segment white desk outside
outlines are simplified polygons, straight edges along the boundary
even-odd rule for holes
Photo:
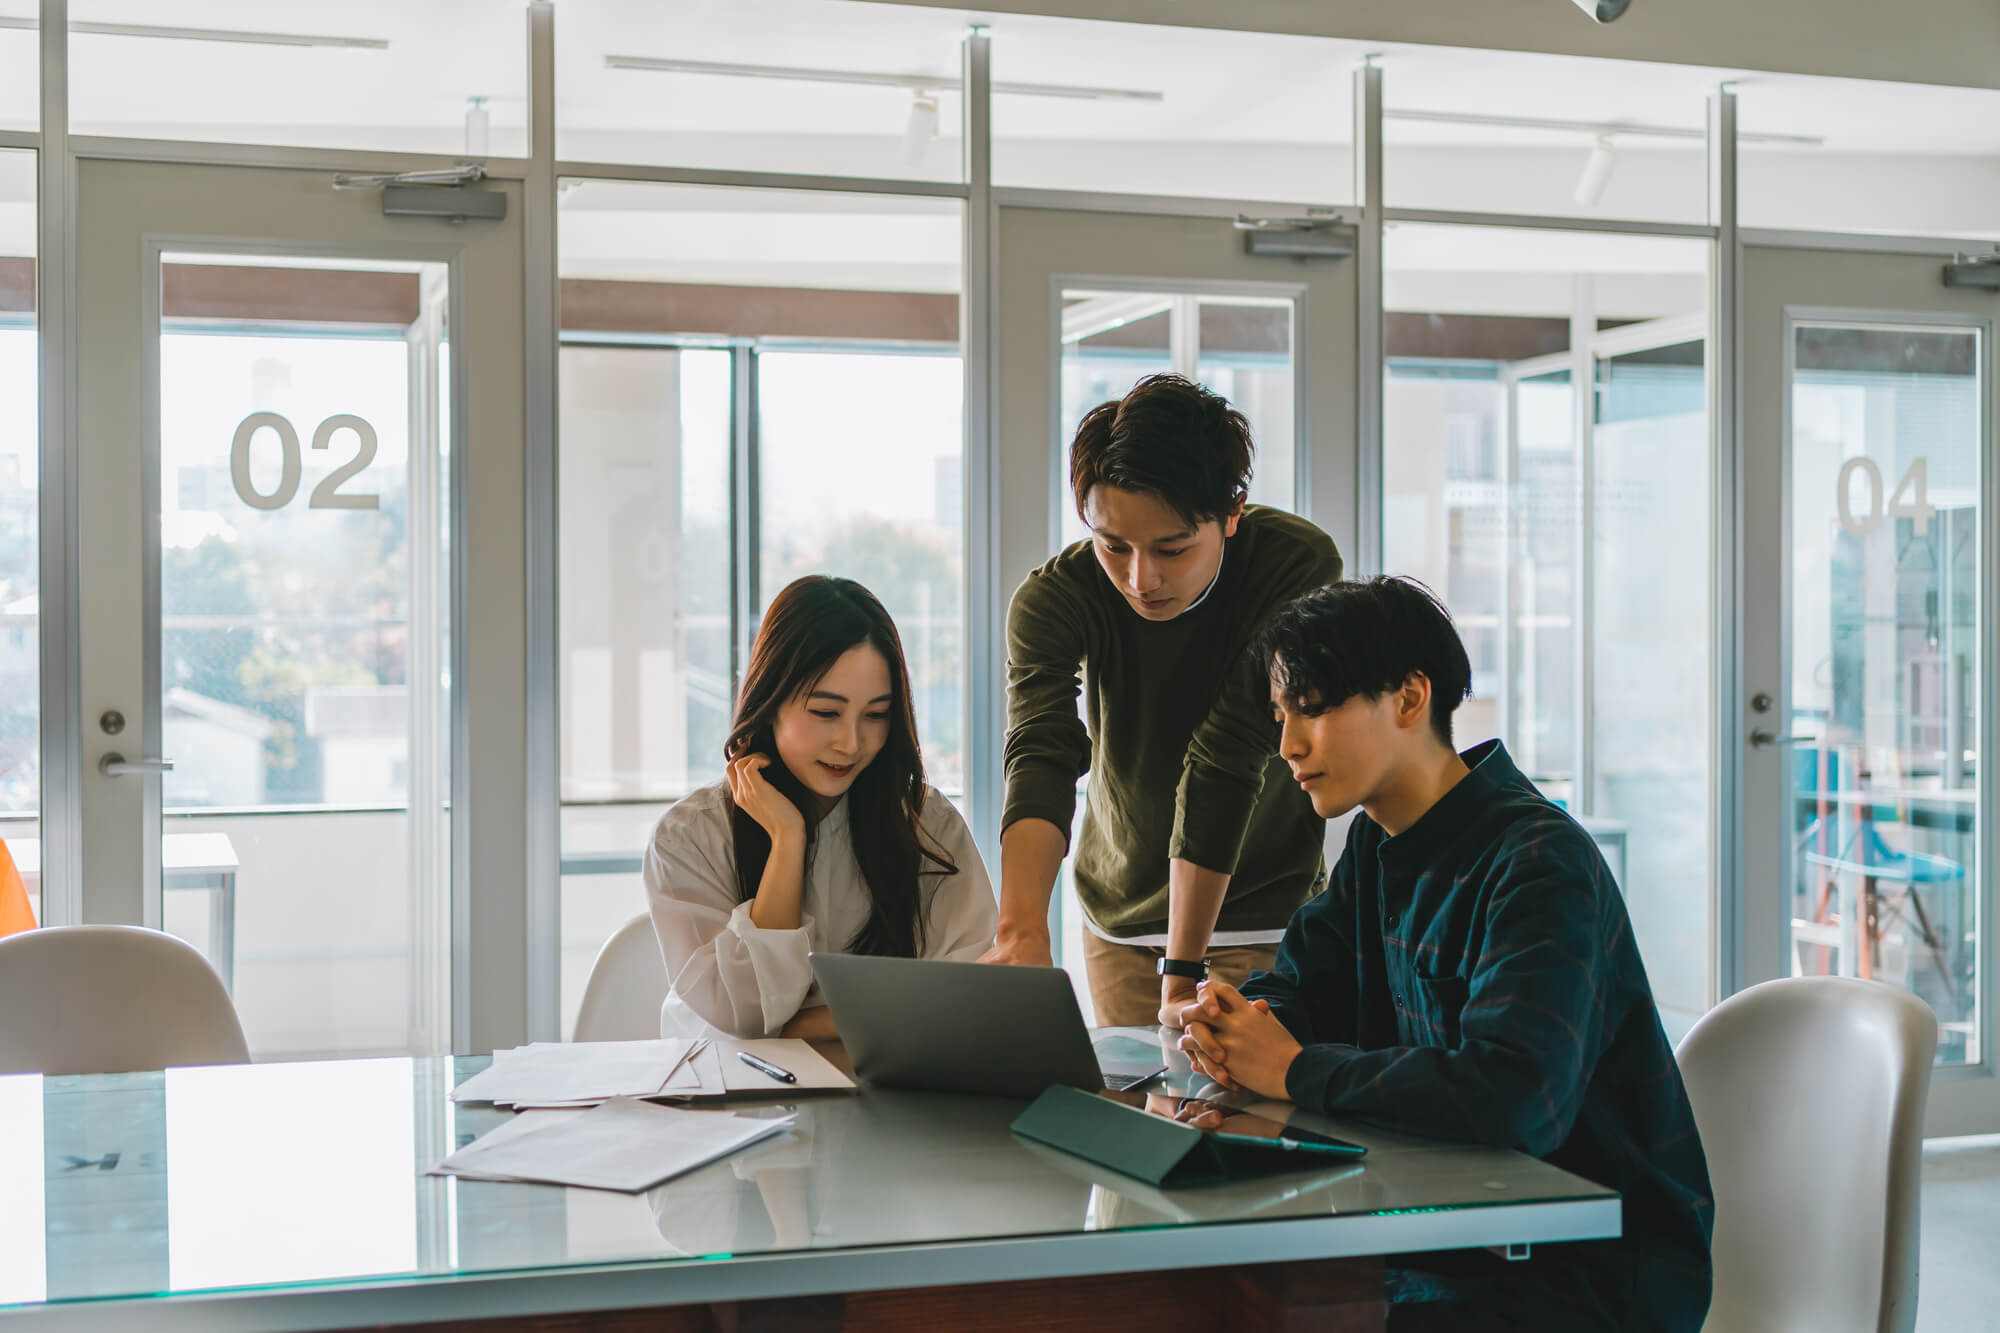
[[[1371,1147],[1366,1160],[1204,1189],[1157,1190],[1009,1134],[1021,1101],[889,1091],[799,1099],[795,1131],[638,1196],[431,1178],[422,1173],[450,1149],[502,1121],[505,1112],[450,1104],[447,1092],[485,1059],[388,1060],[263,1065],[62,1079],[0,1077],[0,1330],[293,1330],[544,1315],[1115,1274],[1170,1273],[1185,1269],[1464,1247],[1542,1244],[1618,1235],[1621,1206],[1616,1194],[1518,1153],[1428,1142],[1307,1117]]]
[[[196,889],[210,892],[209,915],[210,943],[215,952],[214,963],[226,987],[233,988],[236,883],[240,862],[230,838],[224,833],[171,833],[162,835],[162,875],[168,889]],[[36,838],[9,838],[6,844],[29,891],[39,892],[41,842]]]

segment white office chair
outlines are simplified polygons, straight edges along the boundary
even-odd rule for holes
[[[173,1066],[248,1063],[247,1041],[231,1000],[216,971],[198,951],[174,936],[133,926],[87,925],[30,930],[0,939],[0,1073],[35,1072],[60,1075],[158,1070]]]
[[[605,942],[595,960],[585,985],[572,1040],[593,1041],[656,1039],[661,1035],[661,1010],[669,989],[668,977],[649,915],[642,913],[625,923]]]
[[[1716,1205],[1713,1302],[1703,1333],[1911,1333],[1916,1317],[1921,1148],[1927,1095],[1938,1031],[1936,1017],[1922,999],[1882,983],[1831,976],[1768,981],[1730,997],[1695,1024],[1676,1053],[1703,1143]]]

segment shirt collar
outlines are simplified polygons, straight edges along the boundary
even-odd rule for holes
[[[1470,772],[1403,832],[1387,839],[1380,845],[1380,855],[1386,859],[1428,855],[1454,839],[1470,821],[1471,817],[1503,788],[1520,786],[1524,781],[1500,740],[1494,739],[1473,746],[1460,754]]]
[[[1218,562],[1217,570],[1202,594],[1195,599],[1182,614],[1195,610],[1209,597],[1219,582],[1222,569],[1227,557],[1227,542],[1225,541],[1221,557]]]

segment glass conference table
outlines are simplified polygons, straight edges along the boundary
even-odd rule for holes
[[[502,1122],[507,1112],[449,1102],[450,1087],[488,1063],[482,1057],[285,1063],[80,1077],[0,1076],[0,1333],[40,1329],[280,1330],[344,1328],[507,1317],[528,1328],[538,1316],[869,1293],[975,1291],[965,1284],[1109,1281],[1085,1275],[1152,1274],[1147,1283],[1202,1277],[1194,1270],[1452,1248],[1529,1246],[1618,1235],[1617,1194],[1513,1151],[1439,1144],[1299,1114],[1300,1121],[1368,1145],[1365,1159],[1212,1186],[1159,1189],[1009,1133],[1022,1101],[887,1090],[793,1098],[795,1129],[639,1196],[529,1185],[451,1181],[424,1173],[451,1150]],[[1101,1050],[1123,1059],[1163,1046],[1152,1029],[1094,1033]],[[1177,1095],[1191,1080],[1176,1051],[1175,1071],[1155,1087]],[[772,1102],[736,1110],[776,1114]]]

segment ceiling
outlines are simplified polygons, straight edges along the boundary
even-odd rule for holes
[[[1822,146],[1745,148],[1745,222],[1976,234],[2000,216],[2000,92],[1769,75],[1683,66],[1004,15],[990,19],[997,80],[1157,92],[1149,102],[1003,94],[995,100],[996,175],[1003,184],[1339,203],[1350,199],[1351,73],[1366,54],[1379,57],[1389,110],[1700,129],[1707,92],[1726,79],[1738,87],[1746,132],[1814,135]],[[956,179],[958,97],[941,87],[937,138],[908,143],[912,92],[902,87],[606,69],[610,55],[956,78],[961,34],[978,12],[829,0],[560,0],[557,14],[559,153],[571,158]],[[340,6],[274,6],[267,0],[172,0],[172,22],[187,27],[307,33],[387,42],[379,51],[73,33],[72,106],[77,132],[467,153],[467,110],[482,98],[491,155],[525,152],[523,0],[348,0]],[[701,191],[592,182],[563,196],[565,266],[574,274],[759,282],[775,274],[903,290],[950,290],[958,285],[958,205],[849,196]],[[1570,200],[1593,133],[1390,119],[1386,126],[1391,205],[1700,221],[1706,206],[1700,140],[1620,134],[1610,190],[1596,207]],[[1499,234],[1471,244],[1462,230],[1451,237],[1391,234],[1391,263],[1406,272],[1460,272],[1467,253],[1487,272],[1637,271],[1685,277],[1685,258],[1574,238]],[[33,33],[0,27],[0,125],[32,123]],[[20,254],[33,238],[32,179],[27,155],[0,153],[0,251]],[[77,23],[158,23],[160,0],[71,0]],[[0,0],[0,18],[32,16],[35,0]]]
[[[1148,103],[1005,95],[995,101],[998,138],[1197,143],[1343,144],[1351,138],[1350,72],[1369,52],[1379,54],[1389,109],[1701,128],[1705,95],[1724,79],[1739,87],[1745,131],[1819,136],[1829,151],[1976,156],[2000,153],[2000,92],[1761,74],[1710,68],[1003,15],[990,18],[997,80],[1144,90],[1161,96]],[[468,98],[485,98],[498,151],[525,121],[525,28],[522,0],[346,0],[337,6],[274,6],[266,0],[173,0],[172,23],[186,27],[310,33],[386,40],[387,50],[309,48],[74,33],[72,111],[79,131],[125,132],[170,124],[261,142],[286,126],[352,130],[356,146],[401,146],[384,128],[460,139]],[[558,6],[558,98],[564,127],[582,133],[711,133],[819,136],[903,134],[912,97],[907,89],[605,68],[606,54],[956,78],[960,33],[978,12],[825,0],[566,0]],[[1389,140],[1409,144],[1588,145],[1578,132],[1390,121]],[[32,116],[33,34],[0,30],[0,123]],[[72,18],[85,23],[160,23],[159,0],[72,0]],[[0,16],[32,17],[33,0],[0,0]],[[944,137],[954,135],[956,96],[940,96]],[[1628,146],[1673,148],[1673,141],[1632,137]]]

